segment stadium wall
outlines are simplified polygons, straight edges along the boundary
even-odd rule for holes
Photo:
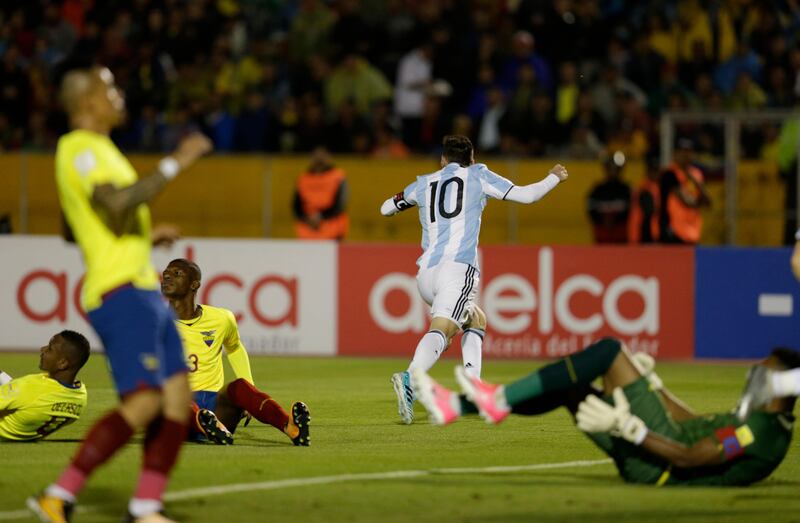
[[[295,180],[307,165],[306,157],[216,155],[203,160],[188,173],[177,178],[151,207],[156,221],[176,223],[190,237],[293,238],[292,198]],[[585,206],[590,188],[602,178],[602,167],[598,162],[568,161],[571,179],[540,204],[528,206],[489,204],[483,218],[482,244],[555,244],[588,245],[593,241]],[[417,175],[437,169],[438,162],[430,157],[391,161],[340,156],[336,161],[347,171],[351,195],[348,207],[351,219],[350,241],[418,243],[419,239],[418,219],[412,212],[387,220],[378,213],[379,204],[388,196],[402,189]],[[10,213],[16,231],[32,234],[59,234],[59,208],[54,184],[52,155],[23,153],[0,154],[0,168],[4,184],[0,196],[0,214]],[[777,246],[782,240],[783,184],[774,165],[766,162],[744,162],[739,165],[739,174],[737,243],[748,245]],[[541,179],[555,161],[551,160],[487,159],[492,169],[518,183],[528,183]],[[722,244],[725,239],[723,183],[713,180],[708,184],[715,205],[705,212],[704,244]],[[141,174],[154,170],[159,155],[131,155],[132,163]],[[627,165],[624,177],[634,187],[645,173],[643,163],[633,161]]]
[[[800,342],[800,288],[789,270],[789,249],[747,249],[666,247],[488,246],[481,248],[480,300],[490,324],[483,349],[488,358],[553,358],[576,351],[597,337],[611,335],[624,339],[632,349],[647,352],[661,359],[718,358],[756,358],[767,354],[773,345],[797,346]],[[186,239],[169,250],[155,250],[153,262],[159,271],[173,258],[184,257],[197,261],[204,271],[199,301],[232,309],[237,316],[243,340],[252,354],[380,356],[409,356],[427,325],[427,308],[418,296],[414,274],[418,247],[411,245],[347,244],[266,240]],[[0,349],[31,349],[41,346],[54,333],[66,327],[90,334],[94,347],[99,345],[79,306],[82,271],[78,249],[53,236],[9,236],[0,239]],[[459,356],[457,348],[447,355]]]

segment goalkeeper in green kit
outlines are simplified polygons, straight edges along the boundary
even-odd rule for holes
[[[655,372],[653,358],[642,354],[631,355],[620,341],[606,337],[577,353],[545,366],[522,379],[504,386],[487,383],[465,373],[461,367],[456,368],[456,378],[464,393],[460,395],[443,387],[422,371],[412,374],[412,383],[418,398],[428,411],[432,424],[445,425],[466,414],[479,414],[490,423],[500,423],[508,414],[537,415],[564,405],[574,416],[577,424],[615,463],[626,482],[661,485],[747,485],[764,479],[776,469],[787,453],[792,435],[794,397],[779,398],[750,413],[742,422],[732,413],[697,415],[665,389]],[[800,367],[800,353],[779,347],[760,364],[774,370]],[[591,382],[602,377],[604,390],[597,390]]]

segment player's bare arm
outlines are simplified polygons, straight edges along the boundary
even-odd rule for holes
[[[668,390],[668,389],[664,388],[659,391],[659,393],[673,420],[680,422],[689,420],[698,417],[698,414],[682,401],[674,395]]]
[[[117,188],[111,184],[98,185],[93,192],[93,201],[107,214],[115,232],[119,234],[123,231],[127,215],[137,208],[140,204],[148,202],[157,195],[178,172],[191,166],[201,157],[211,151],[213,147],[211,141],[205,136],[200,133],[194,133],[182,141],[174,153],[160,162],[155,172],[131,185],[123,188]]]
[[[540,200],[560,183],[566,181],[569,175],[567,170],[562,164],[556,164],[548,171],[548,176],[539,182],[523,186],[513,186],[508,192],[503,199],[509,201],[526,204],[530,204]]]
[[[639,373],[648,380],[651,389],[658,392],[664,404],[672,417],[675,421],[685,421],[691,419],[696,418],[697,414],[687,405],[668,390],[664,385],[662,380],[655,371],[655,367],[656,363],[654,358],[648,354],[641,352],[637,352],[630,355],[630,361],[635,366]]]
[[[674,466],[680,468],[689,468],[721,464],[726,460],[720,451],[717,443],[712,438],[704,438],[690,447],[653,432],[648,433],[641,445],[647,451],[666,460]]]
[[[800,229],[796,232],[795,238],[796,242],[791,259],[791,267],[794,274],[797,279],[800,280]]]

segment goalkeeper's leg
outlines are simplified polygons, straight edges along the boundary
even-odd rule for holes
[[[503,392],[508,406],[512,408],[516,405],[541,396],[564,391],[576,387],[590,385],[596,378],[604,377],[604,389],[609,393],[613,388],[633,382],[641,376],[621,342],[612,338],[604,338],[581,351],[548,365],[521,379],[504,387]]]

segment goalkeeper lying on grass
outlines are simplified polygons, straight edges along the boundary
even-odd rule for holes
[[[577,424],[615,463],[621,476],[628,482],[662,485],[747,485],[765,478],[781,463],[788,450],[792,434],[794,397],[777,399],[750,414],[745,420],[739,422],[734,413],[698,416],[666,390],[653,370],[655,362],[647,355],[631,355],[618,340],[607,338],[594,343],[580,352],[546,366],[518,381],[504,386],[486,383],[465,373],[461,367],[456,367],[456,377],[465,394],[459,395],[441,386],[422,371],[411,376],[417,396],[428,411],[433,424],[445,425],[465,414],[478,413],[490,423],[500,423],[508,414],[537,415],[564,405],[574,416]],[[772,369],[800,368],[800,353],[787,349],[777,349],[761,364]],[[603,377],[603,391],[591,386],[594,379]]]

